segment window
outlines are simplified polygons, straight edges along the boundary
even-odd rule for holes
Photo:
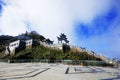
[[[16,45],[15,43],[14,46]]]
[[[31,42],[32,41],[28,42],[31,43]]]

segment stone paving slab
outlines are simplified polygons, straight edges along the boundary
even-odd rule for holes
[[[0,63],[0,80],[120,80],[120,69],[118,68],[108,68],[88,66],[76,66],[70,65],[56,64],[40,63],[10,63],[12,64],[6,63]],[[65,74],[65,73],[68,67],[69,69],[67,74]]]

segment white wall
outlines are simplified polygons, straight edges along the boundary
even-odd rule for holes
[[[21,40],[16,40],[18,41],[11,42],[8,47],[9,47],[10,51],[11,52],[12,52],[16,49],[15,48],[19,47],[20,41]],[[6,53],[4,54],[10,54],[7,50],[6,48]]]
[[[24,41],[26,42],[26,46],[29,46],[33,44],[33,39],[28,40]]]

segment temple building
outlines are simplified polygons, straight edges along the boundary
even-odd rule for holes
[[[18,41],[15,41],[8,44],[10,45],[6,46],[6,50],[5,55],[14,55],[15,53],[20,51],[26,48],[26,43],[25,42],[21,40],[16,40]]]
[[[11,56],[15,55],[15,53],[25,49],[30,49],[35,46],[40,44],[39,43],[37,40],[29,39],[27,40],[17,40],[13,42],[10,42],[8,46],[6,46],[6,50],[5,55],[11,55]]]

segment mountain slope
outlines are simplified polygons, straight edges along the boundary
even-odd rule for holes
[[[27,49],[22,51],[18,53],[15,53],[17,54],[13,57],[11,58],[14,59],[47,59],[52,60],[50,59],[55,60],[63,59],[78,60],[101,60],[97,58],[92,56],[92,55],[87,54],[87,52],[83,52],[75,51],[72,50],[64,52],[61,50],[54,49],[42,46],[37,46],[31,49]]]

